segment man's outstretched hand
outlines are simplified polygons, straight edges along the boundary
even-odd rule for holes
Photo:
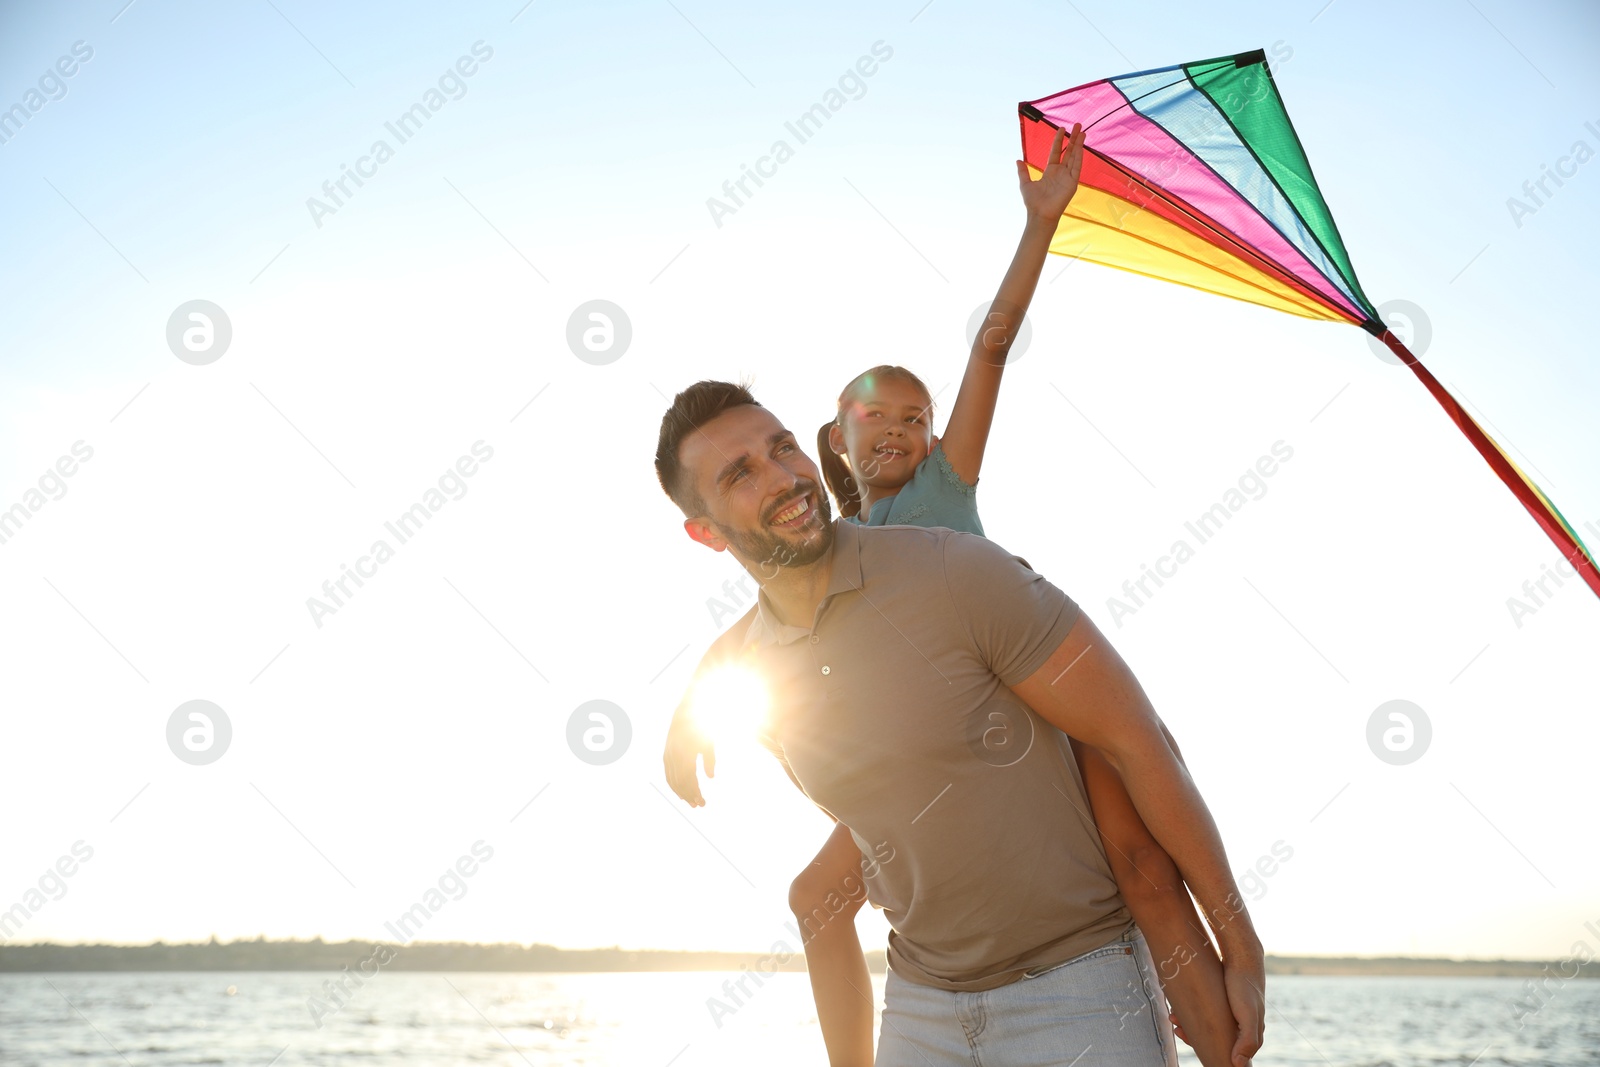
[[[1064,130],[1058,129],[1049,151],[1047,164],[1038,180],[1032,179],[1027,163],[1021,160],[1016,162],[1021,192],[1029,215],[1054,222],[1060,218],[1077,190],[1082,167],[1084,138],[1080,124],[1074,123],[1069,141],[1063,148]]]
[[[692,807],[705,806],[698,778],[697,757],[703,757],[707,778],[714,777],[715,761],[715,749],[711,739],[698,729],[688,711],[689,699],[687,695],[675,713],[671,722],[663,756],[666,777],[672,791]]]

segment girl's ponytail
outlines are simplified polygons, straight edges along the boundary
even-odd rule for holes
[[[837,423],[835,419],[822,425],[818,433],[818,461],[827,485],[836,502],[842,517],[853,517],[859,513],[861,505],[859,490],[851,471],[841,456],[833,451],[829,439],[831,430]]]

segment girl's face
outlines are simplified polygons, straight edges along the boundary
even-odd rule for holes
[[[908,482],[918,466],[931,450],[934,439],[931,432],[930,401],[925,392],[907,381],[892,378],[860,383],[840,413],[839,424],[830,431],[830,444],[834,451],[845,455],[857,480],[864,485],[882,489],[896,489]]]

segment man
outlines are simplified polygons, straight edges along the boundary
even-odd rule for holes
[[[741,386],[703,381],[679,394],[663,420],[655,465],[663,488],[685,514],[688,535],[714,550],[730,552],[762,586],[743,655],[765,678],[773,703],[764,740],[807,796],[849,828],[867,856],[868,895],[890,922],[889,975],[877,1061],[881,1067],[921,1064],[1176,1064],[1175,1051],[1148,952],[1110,876],[1065,734],[1101,750],[1121,774],[1141,816],[1177,865],[1218,935],[1230,1003],[1241,1030],[1233,1061],[1243,1067],[1261,1044],[1264,976],[1262,950],[1230,872],[1215,825],[1131,671],[1069,597],[990,540],[941,528],[835,524],[816,468],[787,429]],[[1028,744],[997,759],[988,737],[998,726]]]

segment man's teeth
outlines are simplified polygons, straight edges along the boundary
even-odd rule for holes
[[[781,524],[789,522],[804,514],[808,509],[808,501],[803,497],[774,517],[771,524]]]

